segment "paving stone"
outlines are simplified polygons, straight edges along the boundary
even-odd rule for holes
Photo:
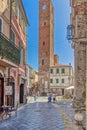
[[[26,105],[24,108],[19,111],[18,110],[17,116],[13,116],[7,120],[2,121],[2,123],[0,123],[0,130],[65,130],[65,126],[66,127],[62,118],[62,116],[59,109],[55,109],[57,108],[51,104],[44,102],[40,103],[42,102],[34,102],[34,103]]]

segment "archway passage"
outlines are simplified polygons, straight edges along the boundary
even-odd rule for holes
[[[4,105],[4,79],[1,74],[0,72],[0,106]]]

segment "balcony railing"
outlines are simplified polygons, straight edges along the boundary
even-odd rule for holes
[[[10,41],[4,34],[0,33],[0,54],[1,58],[9,61],[17,65],[21,64],[20,63],[20,49],[15,46],[15,44]]]

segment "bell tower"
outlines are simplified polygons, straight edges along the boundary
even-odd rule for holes
[[[52,2],[51,0],[40,0],[39,7],[39,81],[40,93],[43,94],[47,93],[49,89],[49,85],[50,79],[49,74],[50,66],[54,65],[54,11],[53,7]]]

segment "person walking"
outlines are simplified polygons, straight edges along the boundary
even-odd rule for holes
[[[51,95],[52,94],[48,93],[48,102],[51,102],[52,97],[51,99]]]
[[[53,103],[55,103],[56,99],[56,94],[54,92],[52,96],[53,98]]]

